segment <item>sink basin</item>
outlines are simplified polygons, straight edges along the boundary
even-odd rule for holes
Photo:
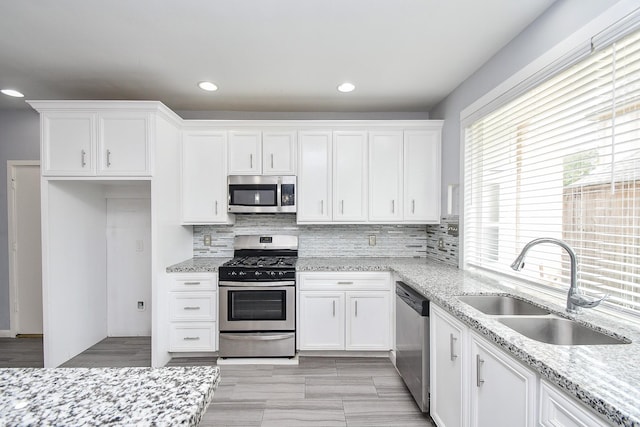
[[[631,342],[624,339],[619,339],[602,333],[571,320],[559,318],[501,318],[497,320],[512,329],[531,339],[549,344],[560,345],[598,345],[625,344]]]
[[[494,295],[467,295],[463,296],[458,296],[459,300],[469,305],[486,314],[493,315],[547,315],[551,313],[545,309],[520,299],[508,296]]]

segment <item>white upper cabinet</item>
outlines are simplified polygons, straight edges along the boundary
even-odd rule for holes
[[[331,197],[332,179],[332,131],[300,131],[299,136],[299,151],[297,193],[297,222],[302,223],[307,222],[318,223],[331,221],[332,215]]]
[[[273,131],[263,132],[262,139],[262,174],[267,175],[295,175],[296,171],[296,158],[297,136],[295,131],[283,131],[281,132]]]
[[[115,112],[57,112],[52,111],[42,113],[42,142],[43,176],[151,176],[152,119],[150,113],[121,111]]]
[[[367,195],[368,191],[367,166],[367,131],[339,131],[333,133],[333,221],[339,222],[343,221],[350,222],[365,222],[367,218]]]
[[[99,175],[143,175],[148,174],[150,167],[150,136],[151,130],[150,121],[147,113],[117,113],[99,113],[98,118],[98,147],[97,154]]]
[[[258,131],[231,131],[229,134],[229,175],[257,175],[261,174],[261,142],[262,134]]]
[[[96,113],[75,112],[71,113],[63,112],[53,112],[41,115],[42,141],[42,175],[92,175],[95,170],[94,158],[96,143]]]
[[[369,221],[374,222],[402,222],[402,178],[403,156],[403,131],[386,131],[384,132],[370,132],[369,137]]]
[[[436,130],[404,131],[404,175],[403,179],[404,185],[404,203],[403,216],[404,222],[429,223],[438,223],[440,215],[441,156],[440,152],[441,138],[441,131]]]
[[[292,131],[229,131],[229,175],[295,175],[296,146],[296,132]]]
[[[229,223],[227,208],[226,147],[227,147],[226,132],[197,132],[184,132],[182,136],[182,165],[181,172],[182,180],[181,184],[182,192],[182,223],[190,224]]]

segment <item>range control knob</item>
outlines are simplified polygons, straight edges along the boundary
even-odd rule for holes
[[[243,271],[241,271],[237,274],[240,276],[244,276],[247,274]]]
[[[256,277],[260,276],[261,274],[261,272],[259,271],[255,271],[255,273],[254,273]]]

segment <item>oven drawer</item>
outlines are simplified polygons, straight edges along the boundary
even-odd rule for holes
[[[391,275],[387,272],[312,272],[306,273],[298,273],[298,286],[300,290],[391,290]]]
[[[212,273],[193,273],[185,274],[171,273],[171,279],[170,291],[191,291],[212,290],[216,290],[217,286],[217,275]]]
[[[215,345],[216,323],[212,322],[203,323],[175,322],[170,325],[170,332],[169,351],[176,352],[201,351],[216,351]]]
[[[249,332],[247,333],[235,332],[233,333],[220,333],[219,338],[220,343],[219,356],[222,357],[291,357],[295,356],[295,332]]]
[[[169,312],[171,321],[215,321],[217,317],[216,312],[216,292],[171,292],[169,298]]]

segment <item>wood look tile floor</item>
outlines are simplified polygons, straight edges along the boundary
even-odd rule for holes
[[[369,426],[413,426],[434,427],[432,420],[420,412],[391,362],[385,358],[349,358],[300,357],[298,365],[221,365],[221,382],[200,425],[205,427],[218,426]],[[130,338],[107,338],[64,364],[63,367],[107,367],[150,366],[150,337],[134,337]],[[43,367],[42,338],[0,338],[0,367]],[[173,358],[167,366],[215,364],[215,357],[197,358]]]

